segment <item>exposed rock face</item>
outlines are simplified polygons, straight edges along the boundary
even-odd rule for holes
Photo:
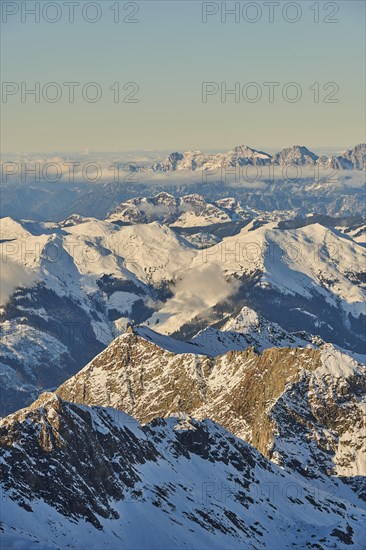
[[[109,216],[109,220],[112,221],[118,220],[125,223],[149,223],[153,221],[159,221],[163,223],[171,223],[176,219],[177,201],[172,195],[164,192],[161,192],[154,197],[148,198],[141,197],[130,199],[125,202],[120,204]]]
[[[341,155],[328,157],[319,157],[318,161],[317,161],[320,165],[338,170],[366,170],[366,144],[358,144],[354,148],[344,151]]]
[[[119,205],[114,211],[109,214],[108,220],[114,222],[131,224],[150,223],[155,221],[176,227],[195,226],[199,225],[203,227],[219,223],[231,222],[231,218],[225,210],[204,200],[202,196],[198,194],[187,195],[177,199],[173,195],[162,192],[153,197],[147,198],[144,197],[131,199]]]
[[[117,515],[108,502],[109,498],[123,499],[122,485],[130,488],[139,479],[133,469],[133,465],[148,460],[156,461],[157,453],[152,444],[147,442],[134,452],[133,447],[138,440],[128,428],[132,420],[122,413],[118,415],[115,411],[101,410],[95,413],[87,408],[65,403],[53,393],[44,393],[29,408],[23,409],[3,420],[0,427],[2,453],[11,455],[2,472],[2,482],[5,488],[11,490],[16,482],[17,500],[22,506],[32,493],[58,509],[62,514],[77,518],[84,517],[96,527],[101,528],[97,516],[117,518]],[[124,445],[124,462],[119,464],[113,462],[113,457],[119,445]],[[116,415],[127,423],[123,428],[115,420]],[[77,498],[77,493],[85,495],[81,500]],[[55,470],[58,475],[48,475]],[[121,485],[115,483],[117,476]]]
[[[194,194],[177,199],[168,194],[161,194],[151,199],[136,199],[138,213],[143,205],[150,205],[155,214],[172,210],[172,228],[157,222],[120,226],[109,221],[73,218],[65,224],[18,222],[5,217],[1,221],[1,254],[21,271],[30,272],[36,281],[15,290],[0,310],[0,377],[2,384],[1,416],[30,404],[40,392],[57,386],[79,370],[126,328],[128,321],[140,324],[146,321],[163,332],[187,340],[217,321],[224,321],[232,328],[226,329],[225,344],[236,350],[252,344],[258,351],[269,342],[276,347],[293,346],[285,332],[305,331],[359,353],[364,353],[365,249],[362,245],[362,228],[346,235],[318,223],[287,230],[278,227],[278,222],[259,219],[249,222],[244,209],[230,199],[213,204]],[[204,236],[201,229],[214,220],[216,228],[239,225],[238,231]],[[244,323],[252,319],[252,327],[242,330],[243,323],[237,318],[243,305],[258,313],[258,321],[246,313]],[[184,227],[197,223],[198,238],[189,242],[182,236]],[[192,307],[181,307],[182,291],[184,305],[188,304],[187,294],[193,294]],[[212,339],[215,334],[211,331],[211,341],[217,353],[223,353]],[[217,275],[220,284],[205,284]],[[271,321],[271,335],[262,318]],[[218,287],[227,289],[224,295],[217,291]],[[216,344],[222,344],[220,332]]]
[[[353,149],[347,150],[343,153],[344,158],[352,163],[352,164],[355,169],[364,170],[366,169],[366,144],[358,144]]]
[[[283,149],[275,155],[275,163],[281,165],[307,165],[311,166],[315,164],[319,157],[304,146],[295,145],[295,146],[288,148]]]
[[[268,165],[272,162],[272,158],[269,154],[262,151],[258,151],[249,147],[245,145],[241,145],[236,147],[226,155],[225,164],[232,166],[236,166],[237,165],[241,166],[249,164],[256,165]]]
[[[200,422],[184,417],[156,420],[144,427],[124,413],[112,409],[87,407],[65,402],[52,393],[45,393],[31,406],[0,421],[1,476],[3,508],[2,540],[11,547],[30,548],[37,544],[44,548],[85,548],[130,549],[202,547],[218,549],[267,548],[341,548],[362,546],[364,513],[360,502],[353,494],[331,485],[325,492],[316,487],[312,481],[290,475],[270,462],[250,446],[210,420]]]
[[[348,159],[340,155],[341,156],[321,157],[317,160],[317,164],[321,167],[326,169],[341,170],[352,170],[354,167],[353,163]]]
[[[366,378],[364,366],[351,357],[340,352],[330,345],[323,345],[321,349],[281,348],[265,349],[261,356],[251,348],[244,351],[229,352],[214,359],[203,355],[169,352],[144,339],[132,332],[118,338],[103,352],[79,373],[61,386],[56,392],[64,399],[90,405],[108,405],[127,412],[145,423],[157,416],[169,416],[180,410],[198,419],[211,418],[256,447],[261,453],[292,469],[298,464],[301,475],[320,477],[332,474],[346,476],[365,475],[365,439],[363,430]]]

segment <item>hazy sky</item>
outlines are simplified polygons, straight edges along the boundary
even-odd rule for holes
[[[34,22],[34,16],[21,14],[21,2],[1,2],[6,12],[19,8],[19,12],[2,18],[2,145],[4,151],[103,151],[215,149],[228,149],[243,143],[259,148],[304,144],[310,147],[352,146],[365,140],[365,30],[365,6],[363,1],[317,2],[281,2],[274,6],[274,23],[269,21],[271,8],[263,2],[240,2],[239,22],[228,14],[226,22],[221,22],[220,2],[178,1],[119,2],[104,0],[86,8],[83,0],[74,5],[74,23],[69,22],[69,8],[62,0],[58,0],[59,12],[51,5],[40,16],[41,22]],[[37,104],[32,96],[21,97],[22,81],[24,90],[40,85],[40,100]],[[102,94],[100,101],[92,103],[83,98],[81,89],[91,101],[98,88],[84,85],[96,82]],[[234,88],[235,82],[241,96],[228,95],[221,100],[221,90]],[[202,82],[211,82],[211,94],[202,102]],[[69,89],[64,82],[76,82],[74,103],[69,103]],[[279,82],[274,89],[274,102],[269,102],[269,87],[266,82]],[[302,98],[296,102],[284,101],[283,93],[293,99],[301,90]],[[109,8],[120,4],[120,22],[114,22],[117,13]],[[83,20],[81,7],[88,18],[101,17],[93,24]],[[202,10],[219,12],[207,16],[207,23],[202,22]],[[109,89],[117,81],[120,89],[120,102],[114,102],[117,85]],[[140,90],[133,96],[135,85],[122,89],[129,82],[137,83]],[[128,103],[121,101],[128,95],[139,102]],[[339,19],[339,23],[325,23],[324,18]],[[319,102],[314,101],[317,91],[315,81],[319,83]],[[299,17],[299,7],[302,13],[298,22],[284,21]],[[60,101],[50,102],[56,95],[61,92]],[[297,87],[285,87],[288,82],[297,82]],[[40,1],[40,9],[53,2]],[[233,8],[236,2],[226,2],[227,9]],[[123,22],[122,18],[135,19],[136,23]],[[53,23],[46,21],[61,16],[60,20]],[[339,102],[324,102],[326,96]],[[5,101],[4,91],[13,92]],[[57,83],[58,87],[44,86],[51,82]],[[29,9],[37,2],[27,2]],[[251,103],[257,93],[259,100]],[[319,23],[313,22],[319,14]],[[133,14],[138,3],[138,13]]]

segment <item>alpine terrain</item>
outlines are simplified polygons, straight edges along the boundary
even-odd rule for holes
[[[365,547],[366,453],[366,360],[365,327],[366,264],[364,191],[365,145],[359,145],[341,154],[326,156],[297,145],[272,154],[243,145],[223,154],[192,151],[136,162],[128,161],[125,186],[111,180],[86,184],[79,181],[51,186],[12,181],[4,182],[4,207],[0,225],[1,284],[0,301],[0,472],[1,494],[0,547],[6,549],[151,550],[190,549],[360,549]]]

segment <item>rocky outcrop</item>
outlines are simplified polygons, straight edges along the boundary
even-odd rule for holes
[[[154,197],[143,198],[145,197],[131,199],[121,204],[112,212],[107,216],[109,221],[117,223],[133,224],[150,223],[154,221],[176,227],[193,226],[207,226],[219,223],[231,222],[231,218],[226,211],[218,206],[208,202],[199,194],[186,195],[180,198],[176,198],[172,195],[164,192],[160,192]]]
[[[352,163],[354,169],[362,170],[366,170],[366,143],[356,145],[353,149],[347,150],[343,153],[343,157],[347,160]]]
[[[282,348],[271,348],[258,355],[252,347],[242,351],[232,351],[214,359],[208,356],[167,351],[141,337],[133,331],[118,338],[103,352],[79,373],[61,386],[57,391],[62,398],[82,404],[111,406],[130,414],[142,422],[148,422],[157,416],[170,416],[179,410],[198,419],[211,418],[250,443],[267,457],[293,469],[296,461],[302,466],[297,469],[302,475],[320,477],[332,474],[345,476],[364,475],[365,438],[363,430],[366,381],[365,367],[353,358],[338,351],[332,345],[324,345],[320,349]]]

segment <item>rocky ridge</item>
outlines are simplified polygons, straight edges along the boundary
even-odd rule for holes
[[[365,367],[357,358],[342,353],[330,345],[323,345],[319,349],[305,348],[268,348],[258,355],[252,347],[242,351],[231,351],[215,358],[191,353],[167,351],[130,329],[128,333],[118,338],[103,352],[75,376],[61,386],[56,392],[64,399],[91,406],[106,405],[127,412],[143,423],[151,421],[156,416],[170,416],[177,412],[183,412],[198,419],[211,418],[251,444],[267,457],[304,476],[325,479],[330,475],[348,477],[365,475],[365,439],[364,435],[366,374]]]
[[[0,423],[1,482],[3,503],[1,533],[3,544],[20,548],[111,548],[170,549],[185,546],[205,548],[276,548],[338,548],[361,547],[363,543],[362,525],[365,515],[360,502],[346,487],[339,487],[335,495],[333,484],[326,490],[317,488],[311,481],[297,479],[270,462],[250,446],[210,420],[200,422],[181,415],[177,418],[157,419],[143,426],[122,412],[107,408],[82,406],[67,402],[52,393],[45,393],[31,406],[3,419]]]

